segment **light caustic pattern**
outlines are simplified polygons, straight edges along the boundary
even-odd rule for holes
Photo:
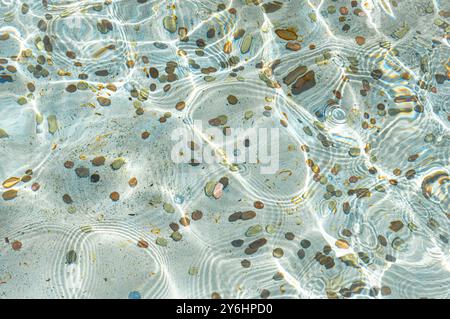
[[[437,0],[279,1],[253,0],[214,1],[88,0],[0,1],[0,178],[2,182],[0,204],[0,298],[448,298],[450,293],[449,154],[450,2]],[[207,127],[227,128],[279,128],[279,169],[273,174],[261,174],[259,163],[175,163],[171,157],[171,132],[177,128],[191,128],[198,119]],[[214,144],[213,137],[203,135],[204,141]]]

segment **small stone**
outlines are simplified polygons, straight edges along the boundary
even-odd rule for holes
[[[241,53],[244,54],[248,53],[250,50],[253,39],[253,36],[250,34],[246,34],[243,39],[243,40],[241,44]]]
[[[20,105],[24,105],[28,103],[27,99],[24,97],[20,97],[17,101],[18,104]]]
[[[294,42],[290,42],[286,43],[286,44],[285,48],[292,51],[298,51],[302,48],[301,47],[300,43]]]
[[[377,240],[378,238],[378,242],[381,243],[379,244],[385,247],[387,246],[387,239],[383,236],[382,235],[378,235]]]
[[[312,88],[316,85],[315,76],[315,72],[311,70],[301,77],[297,79],[297,81],[293,84],[291,88],[292,90],[292,94],[297,95],[308,90]]]
[[[5,188],[10,188],[12,187],[21,181],[21,179],[17,177],[11,177],[7,179],[2,183],[2,186]]]
[[[100,166],[104,165],[105,161],[106,160],[104,156],[97,156],[99,157],[95,157],[91,162],[93,166]]]
[[[265,13],[272,13],[276,11],[277,11],[282,8],[283,4],[282,2],[278,1],[273,1],[271,2],[270,2],[262,4],[263,10],[264,8]]]
[[[9,189],[11,190],[8,190],[4,192],[3,191],[2,197],[5,201],[10,200],[11,200],[17,197],[17,195],[18,191],[14,189]]]
[[[297,40],[297,36],[298,37],[295,31],[288,29],[276,29],[275,32],[277,36],[284,40],[290,41],[295,40]]]
[[[361,151],[359,147],[353,147],[349,149],[348,154],[352,157],[358,157],[360,155]]]
[[[349,244],[346,240],[340,239],[335,242],[336,247],[337,247],[341,249],[347,249],[351,246]]]
[[[309,240],[305,239],[303,239],[300,243],[301,247],[305,249],[309,248],[311,246],[311,242]]]
[[[190,225],[190,219],[187,217],[182,217],[182,219],[181,217],[179,221],[180,223],[180,224],[186,227]]]
[[[223,184],[221,183],[217,183],[214,188],[213,193],[213,197],[216,199],[218,199],[222,197],[223,193]]]
[[[299,249],[297,253],[297,256],[300,258],[298,259],[303,259],[305,256],[305,251],[303,249]]]
[[[208,181],[210,182],[207,182],[204,189],[206,196],[210,197],[211,196],[213,195],[214,187],[215,189],[216,182],[212,181]]]
[[[254,203],[254,207],[257,209],[263,209],[264,207],[264,203],[260,201],[255,201]]]
[[[201,211],[197,210],[193,211],[195,212],[192,212],[191,216],[192,220],[196,221],[201,219],[203,217],[203,213]]]
[[[176,231],[174,231],[171,235],[170,237],[175,241],[177,242],[181,240],[182,238],[182,236],[180,232]]]
[[[279,258],[283,257],[284,253],[283,249],[281,248],[275,248],[272,253],[275,258]]]
[[[285,232],[285,238],[288,240],[293,240],[295,239],[295,235],[291,232],[287,232],[286,234]]]
[[[70,93],[73,93],[77,91],[77,86],[73,84],[71,84],[66,87],[66,91]]]
[[[391,288],[386,286],[382,286],[381,289],[381,295],[386,296],[391,294]]]
[[[71,264],[75,263],[77,259],[77,254],[74,250],[70,250],[66,255],[66,263],[70,265]]]
[[[238,100],[236,96],[232,95],[229,95],[227,98],[228,103],[232,105],[233,105],[237,104]]]
[[[177,109],[175,110],[181,111],[185,108],[185,104],[186,105],[184,101],[180,101],[182,102],[178,102],[175,107]]]
[[[101,106],[110,106],[111,104],[111,100],[108,98],[99,96],[98,98],[97,96],[97,100]]]
[[[240,247],[244,244],[244,240],[240,239],[236,239],[238,240],[233,240],[231,243],[232,246],[236,248]]]
[[[365,44],[366,39],[364,37],[360,36],[356,36],[355,38],[355,42],[359,45],[360,45],[360,46]]]
[[[96,173],[95,173],[91,175],[90,180],[93,183],[97,183],[100,179],[100,175]]]
[[[175,208],[169,203],[164,203],[163,206],[163,208],[166,212],[171,214],[175,212]]]
[[[114,202],[119,200],[120,198],[120,194],[117,192],[112,192],[110,195],[111,200],[114,201]]]
[[[129,186],[132,187],[136,187],[138,182],[137,181],[136,177],[132,177],[128,182]]]
[[[12,242],[11,246],[14,251],[19,251],[22,247],[23,245],[21,244],[23,243],[17,240],[13,242]]]
[[[163,18],[163,25],[166,30],[172,33],[175,33],[177,29],[177,17],[173,15],[171,15]]]
[[[58,129],[58,124],[57,119],[55,115],[50,115],[47,117],[48,127],[49,133],[54,134]]]
[[[66,194],[64,194],[62,198],[63,200],[66,204],[70,204],[74,202],[73,201],[70,195]]]
[[[146,241],[142,239],[140,239],[137,244],[138,247],[141,248],[147,248],[149,247],[149,243]]]
[[[76,175],[81,178],[84,178],[89,176],[89,169],[85,167],[81,167],[83,166],[76,168],[75,171]]]
[[[125,160],[122,158],[118,158],[116,159],[112,162],[111,167],[113,170],[117,170],[121,168],[125,163]]]
[[[263,231],[263,227],[260,225],[255,225],[248,228],[245,234],[248,237],[253,237],[257,235]]]
[[[397,232],[402,229],[404,225],[402,221],[398,220],[391,222],[389,227],[392,231]]]
[[[241,219],[242,215],[242,212],[238,211],[240,212],[236,212],[230,215],[228,219],[229,222],[234,222],[240,219]]]
[[[260,294],[260,297],[263,299],[267,299],[270,295],[270,291],[266,289],[263,289]]]
[[[161,237],[158,237],[156,240],[156,244],[160,246],[164,246],[163,247],[167,246],[168,242],[165,238]]]
[[[241,217],[242,220],[248,220],[252,219],[256,217],[256,212],[254,211],[244,211],[246,212],[242,212]]]

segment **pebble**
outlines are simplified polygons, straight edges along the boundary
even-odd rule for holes
[[[219,183],[216,184],[213,191],[213,197],[216,199],[218,199],[222,197],[223,193],[223,188],[224,188],[223,184],[219,182]]]
[[[66,263],[70,265],[71,264],[75,263],[77,260],[77,253],[73,250],[71,250],[67,252],[66,257]]]
[[[70,195],[66,194],[64,194],[62,198],[63,200],[66,204],[70,204],[74,202],[73,201]]]
[[[301,45],[299,43],[295,42],[290,42],[286,43],[286,44],[285,48],[292,51],[299,51],[301,49]]]
[[[273,257],[278,258],[279,258],[283,257],[284,253],[283,249],[281,248],[275,248],[272,253],[273,255]]]
[[[229,104],[234,105],[238,103],[238,100],[236,96],[232,95],[228,95],[227,100]]]
[[[105,161],[106,160],[104,156],[98,156],[98,157],[93,158],[91,162],[93,166],[100,166],[104,165]]]
[[[186,105],[184,101],[180,101],[182,102],[178,102],[175,107],[177,109],[175,110],[181,111],[185,108],[185,104]]]
[[[95,173],[91,175],[90,180],[93,183],[97,183],[100,179],[100,175],[96,173]]]
[[[255,225],[248,228],[245,234],[248,237],[252,237],[256,236],[262,232],[263,231],[263,227],[262,226],[258,224],[259,225]]]
[[[181,240],[182,238],[181,232],[180,234],[178,231],[174,231],[171,235],[171,237],[175,242],[176,240],[176,242]]]
[[[291,232],[287,232],[286,234],[285,232],[285,238],[288,240],[293,240],[295,239],[295,235]]]
[[[356,36],[355,38],[355,42],[359,45],[360,45],[360,46],[365,44],[366,39],[364,37],[360,36]]]
[[[75,169],[75,171],[76,175],[81,178],[84,178],[89,176],[89,169],[85,167],[82,166]]]
[[[114,170],[118,170],[125,164],[125,160],[124,159],[120,157],[121,158],[116,158],[111,164],[111,168]]]
[[[206,196],[210,197],[211,196],[213,195],[214,187],[215,189],[216,182],[212,181],[208,181],[210,182],[207,182],[204,189]]]
[[[244,54],[248,53],[250,50],[252,44],[253,38],[254,37],[250,34],[246,34],[243,39],[241,45],[241,53]]]
[[[194,210],[196,211],[192,212],[191,216],[192,220],[196,221],[201,219],[203,217],[203,213],[199,210]]]
[[[303,239],[300,243],[301,247],[305,249],[309,248],[311,246],[311,242],[309,240],[305,239]]]
[[[243,220],[248,220],[252,219],[256,217],[256,212],[252,211],[245,211],[244,213],[243,211],[240,218]]]
[[[190,225],[190,219],[187,217],[182,217],[182,219],[181,217],[179,221],[180,223],[180,224],[186,227]]]
[[[255,201],[254,203],[254,207],[257,209],[263,209],[264,207],[264,203],[263,203],[260,201]]]
[[[296,32],[290,29],[276,29],[275,32],[277,36],[284,40],[290,41],[295,40],[297,40],[298,36],[297,36]]]
[[[270,295],[270,291],[266,289],[263,289],[260,294],[260,297],[263,299],[267,299]]]
[[[97,96],[97,99],[98,103],[102,106],[110,106],[111,104],[111,100],[108,98],[99,96],[98,98]]]
[[[68,169],[70,169],[74,167],[74,162],[70,161],[66,161],[64,164],[64,167]]]
[[[24,97],[20,97],[17,101],[18,104],[20,105],[24,105],[28,103],[27,99]]]
[[[114,202],[119,200],[120,198],[120,194],[117,192],[112,192],[110,195],[111,200],[114,201]]]
[[[315,76],[315,72],[311,70],[306,73],[306,74],[299,78],[298,77],[297,81],[291,86],[292,94],[297,95],[308,90],[312,88],[316,85]]]
[[[166,30],[172,33],[175,33],[177,30],[177,17],[173,15],[171,15],[163,18],[163,25]]]
[[[236,239],[238,240],[233,240],[231,243],[232,246],[236,248],[240,247],[244,244],[244,240],[240,239]]]
[[[21,179],[17,177],[11,177],[7,179],[2,183],[2,186],[5,188],[10,188],[12,187],[21,181]]]
[[[161,237],[158,237],[156,240],[156,244],[160,246],[164,246],[163,247],[167,246],[168,242],[165,238]]]
[[[390,222],[390,226],[389,227],[392,231],[397,232],[402,229],[404,225],[402,221],[398,220]]]
[[[22,247],[23,246],[22,242],[21,242],[17,240],[13,242],[12,242],[11,246],[14,251],[19,251]]]
[[[48,125],[48,129],[49,133],[54,134],[58,129],[58,124],[57,119],[55,115],[49,115],[47,118]]]
[[[142,239],[141,239],[137,242],[137,246],[140,248],[147,248],[149,247],[149,243],[146,241]]]
[[[169,203],[164,203],[163,206],[163,208],[166,212],[171,214],[175,212],[175,208]]]
[[[77,86],[73,84],[71,84],[66,87],[66,91],[70,93],[73,93],[77,91]]]
[[[361,151],[359,147],[353,147],[349,149],[348,154],[352,157],[358,157],[360,155]]]
[[[137,181],[136,177],[132,177],[128,182],[129,186],[132,187],[136,187],[138,182]]]
[[[346,240],[340,239],[335,242],[336,247],[337,247],[341,249],[348,249],[350,247],[348,242]]]

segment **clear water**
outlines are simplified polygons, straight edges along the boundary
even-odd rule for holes
[[[0,179],[3,183],[0,204],[0,298],[446,298],[450,296],[449,214],[450,6],[449,1],[403,0],[341,1],[269,1],[248,0],[220,1],[55,0],[39,1],[0,0]],[[279,128],[279,166],[274,174],[261,174],[259,163],[176,164],[171,156],[173,130],[180,127],[193,131],[193,120],[201,120],[204,126],[220,115],[227,115],[227,126],[238,128]],[[250,218],[229,222],[230,214],[247,211]],[[286,80],[287,75],[301,65],[302,72]]]

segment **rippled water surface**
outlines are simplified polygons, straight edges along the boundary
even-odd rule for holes
[[[449,192],[450,48],[450,2],[421,0],[308,1],[226,0],[153,1],[149,0],[0,0],[0,182],[0,298],[443,298],[450,298],[450,203]],[[260,162],[229,163],[227,154],[220,163],[176,163],[171,155],[174,142],[170,136],[175,129],[184,128],[214,145],[216,140],[193,128],[197,119],[207,128],[278,128],[279,162],[274,174],[262,174]]]

